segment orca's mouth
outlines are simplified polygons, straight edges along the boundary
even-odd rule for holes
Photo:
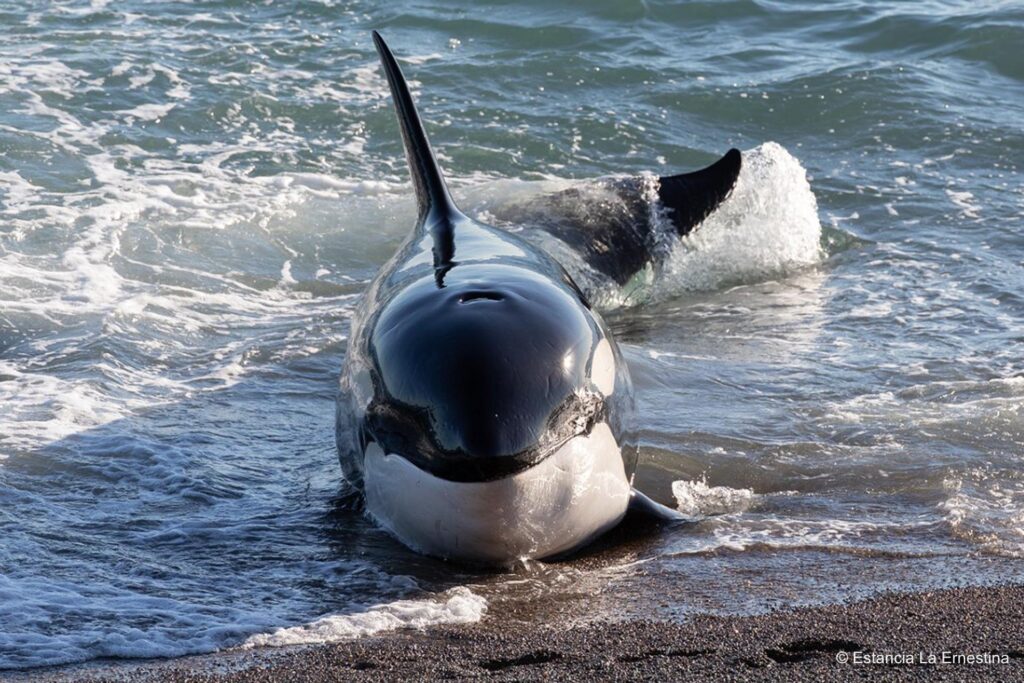
[[[364,449],[372,441],[386,453],[400,454],[415,466],[439,478],[455,482],[486,482],[508,477],[528,469],[541,462],[575,437],[589,435],[594,426],[607,418],[607,408],[604,397],[596,391],[580,391],[572,394],[551,413],[536,443],[515,453],[475,453],[460,449],[447,449],[439,444],[428,409],[375,398],[368,407],[363,420],[362,436]]]
[[[546,558],[576,549],[615,524],[623,517],[631,496],[619,445],[607,423],[598,423],[587,436],[576,436],[531,468],[502,479],[486,482],[455,482],[432,476],[400,454],[384,452],[376,443],[368,445],[365,457],[365,493],[368,513],[407,546],[421,553],[478,564],[504,565],[526,558]]]

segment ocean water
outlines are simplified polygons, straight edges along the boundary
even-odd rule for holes
[[[1024,580],[1024,138],[1024,8],[1013,2],[809,2],[789,0],[534,2],[94,2],[0,2],[0,669],[21,669],[115,657],[166,657],[231,648],[316,642],[437,623],[565,623],[644,616],[680,620],[695,612],[737,613],[852,599],[881,591]],[[745,151],[746,166],[734,195],[649,279],[599,297],[633,370],[642,440],[638,487],[691,517],[692,523],[651,533],[624,527],[575,559],[483,572],[415,556],[367,520],[342,480],[333,444],[333,402],[352,309],[359,293],[409,230],[414,212],[400,141],[369,33],[380,28],[404,65],[457,198],[474,213],[605,175],[682,172],[709,164],[732,145]]]

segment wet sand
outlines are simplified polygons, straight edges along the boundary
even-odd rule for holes
[[[342,643],[281,650],[272,649],[231,652],[166,661],[95,665],[16,676],[23,680],[214,681],[270,681],[486,679],[504,681],[585,679],[598,680],[803,680],[881,678],[888,680],[1019,680],[1024,678],[1024,585],[987,588],[962,588],[920,593],[895,593],[856,603],[776,612],[752,617],[699,616],[684,624],[644,622],[601,623],[571,628],[510,629],[485,618],[481,624],[385,634]]]

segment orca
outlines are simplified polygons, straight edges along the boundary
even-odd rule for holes
[[[628,367],[606,324],[567,270],[542,249],[514,233],[469,218],[453,201],[398,63],[377,31],[372,34],[394,101],[416,197],[417,217],[413,230],[367,288],[355,312],[342,369],[336,409],[336,440],[344,477],[363,494],[367,513],[412,550],[451,560],[498,565],[562,555],[577,550],[619,523],[631,506],[670,516],[671,512],[631,488],[638,457],[634,420],[634,400]],[[594,268],[620,283],[651,259],[650,238],[642,206],[634,206],[636,216],[568,228],[565,222],[537,220],[537,227],[579,248]],[[660,179],[659,201],[679,235],[689,232],[726,197],[738,175],[740,154],[734,150],[702,172]],[[613,181],[613,188],[632,206],[630,182]],[[549,206],[572,198],[555,197]]]

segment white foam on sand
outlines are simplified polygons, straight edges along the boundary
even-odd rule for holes
[[[457,587],[448,591],[439,599],[415,600],[402,600],[374,606],[361,612],[325,616],[309,623],[294,627],[282,628],[270,633],[253,635],[246,640],[242,647],[246,648],[270,646],[275,647],[336,642],[404,628],[423,628],[443,624],[466,624],[479,622],[486,612],[487,604],[485,599],[464,587]]]
[[[984,552],[1009,557],[1024,557],[1024,482],[1016,477],[1007,477],[1006,473],[990,472],[982,468],[975,468],[957,476],[950,476],[943,482],[947,497],[937,507],[945,513],[945,519],[953,535],[981,548]]]
[[[869,540],[882,534],[895,535],[932,523],[927,520],[910,524],[839,519],[799,519],[770,515],[740,516],[716,516],[701,533],[693,533],[679,538],[672,546],[670,555],[696,555],[725,550],[738,552],[761,548],[812,548],[853,549],[865,547]]]

